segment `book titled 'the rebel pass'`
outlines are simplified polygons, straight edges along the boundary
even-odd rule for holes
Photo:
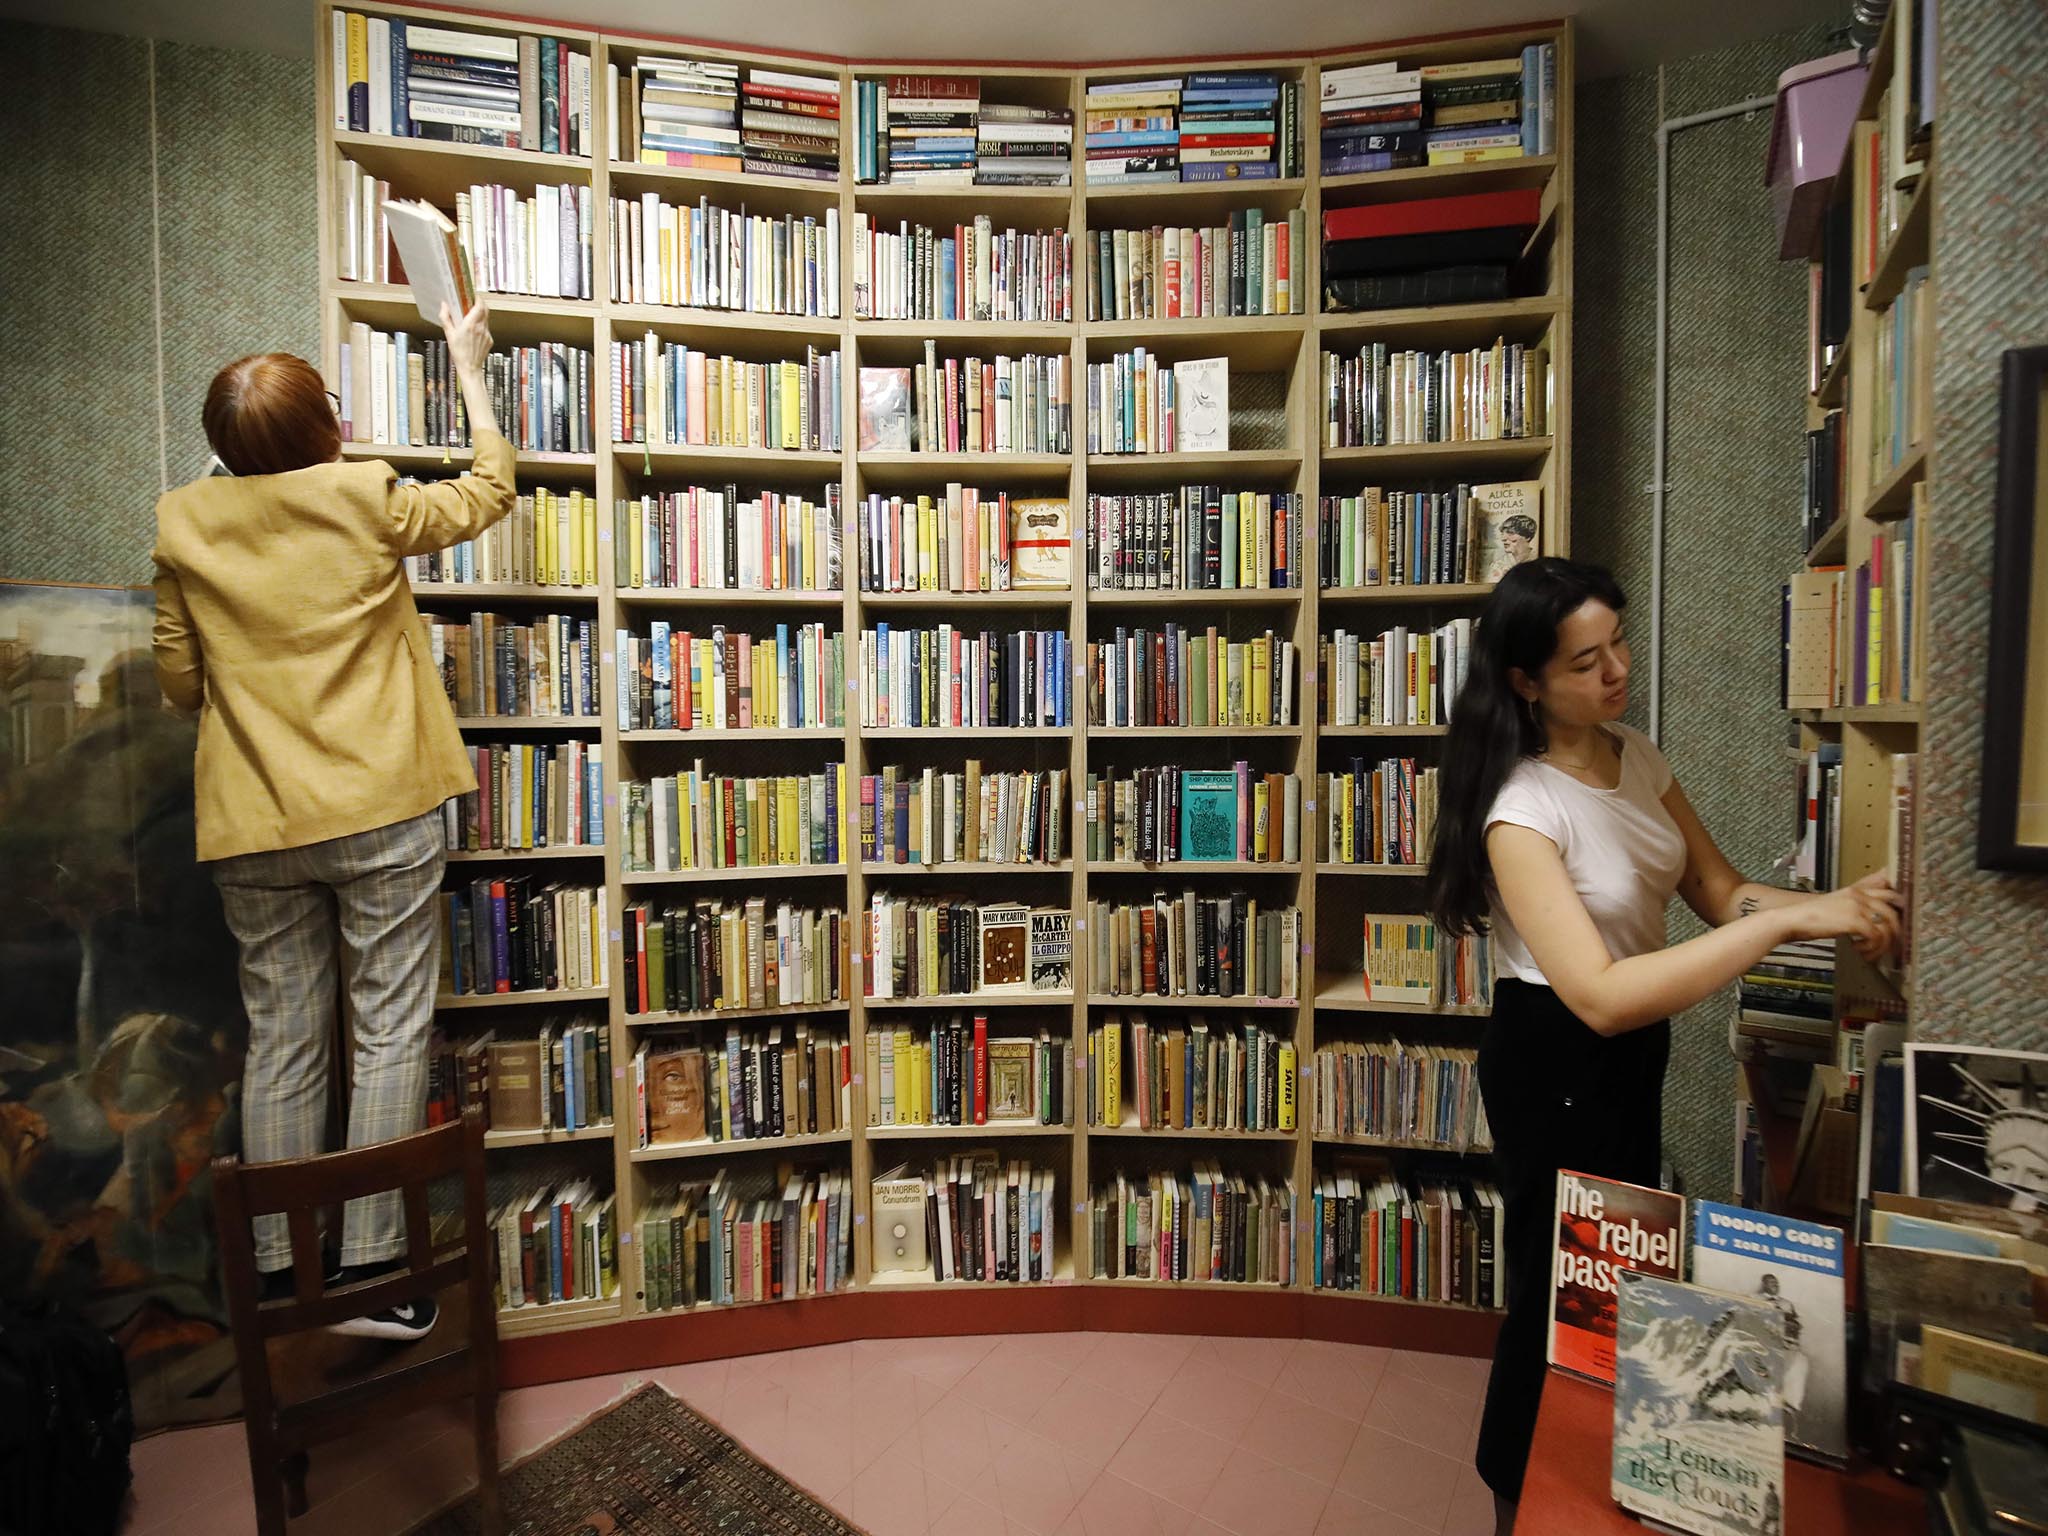
[[[1548,1345],[1549,1364],[1607,1383],[1614,1382],[1617,1291],[1620,1275],[1627,1270],[1676,1279],[1683,1269],[1684,1196],[1562,1169],[1558,1177],[1552,1306]]]

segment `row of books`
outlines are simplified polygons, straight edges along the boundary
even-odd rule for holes
[[[928,1274],[934,1282],[1042,1282],[1055,1278],[1058,1177],[1052,1168],[1036,1166],[1021,1158],[1004,1159],[990,1149],[939,1158],[926,1173],[905,1163],[876,1174],[872,1182],[873,1268],[878,1273]]]
[[[1173,491],[1126,494],[1091,494],[1088,500],[1085,565],[1091,590],[1187,590],[1191,591],[1293,589],[1302,586],[1302,519],[1305,505],[1300,493],[1230,490],[1218,485],[1190,484]]]
[[[1300,82],[1263,71],[1223,71],[1146,79],[1090,82],[1084,96],[1088,181],[1095,187],[1155,182],[1270,179],[1301,174],[1299,146]]]
[[[848,997],[849,937],[843,912],[837,908],[810,909],[757,896],[744,899],[649,900],[629,903],[624,912],[623,945],[626,1012],[635,1014],[822,1005]]]
[[[1089,320],[1146,320],[1305,313],[1308,246],[1305,210],[1296,208],[1281,218],[1269,218],[1257,207],[1230,211],[1225,221],[1214,226],[1094,229],[1088,242],[1085,280]]]
[[[604,843],[603,747],[597,742],[574,740],[551,745],[526,742],[464,743],[478,783],[478,790],[446,800],[441,809],[445,846],[449,851],[485,851],[575,847],[600,848]]]
[[[776,624],[773,634],[759,637],[715,624],[707,635],[675,628],[667,620],[652,620],[646,637],[621,629],[614,636],[618,661],[617,720],[619,730],[766,729],[836,728],[844,725],[845,673],[842,635],[827,632],[823,624]]]
[[[1442,933],[1431,919],[1423,915],[1366,913],[1363,919],[1363,976],[1366,998],[1376,1003],[1426,1007],[1456,1006],[1476,1008],[1491,1005],[1493,978],[1489,938],[1483,934],[1453,938]]]
[[[987,1015],[955,1015],[949,1019],[915,1024],[878,1022],[865,1031],[865,1081],[874,1086],[867,1105],[868,1126],[1021,1124],[1072,1125],[1074,1112],[1069,1093],[1072,1046],[1064,1034],[1041,1028],[1035,1035],[991,1037]]]
[[[1832,941],[1792,941],[1777,947],[1743,973],[1738,982],[1736,1034],[1791,1044],[1810,1043],[1824,1047],[1832,1057],[1834,1045],[1835,947]]]
[[[1440,351],[1391,349],[1385,342],[1367,343],[1355,358],[1328,351],[1322,355],[1325,448],[1513,439],[1542,436],[1548,431],[1550,378],[1548,348],[1501,340],[1488,347]]]
[[[618,106],[619,141],[613,152],[638,163],[821,181],[837,180],[839,151],[840,84],[837,76],[746,66],[709,59],[640,55],[626,68],[611,66],[609,83]]]
[[[1845,514],[1847,507],[1847,448],[1846,417],[1840,409],[1826,412],[1820,426],[1806,432],[1801,548],[1810,551]]]
[[[1828,708],[1906,702],[1917,699],[1918,537],[1927,496],[1924,481],[1911,487],[1912,514],[1872,534],[1865,556],[1851,570],[1837,564],[1797,573],[1781,587],[1781,691],[1787,708]]]
[[[1089,1125],[1157,1130],[1293,1131],[1296,1124],[1296,1048],[1286,1035],[1253,1023],[1211,1023],[1199,1013],[1156,1022],[1143,1014],[1109,1012],[1088,1030]]]
[[[429,1126],[457,1119],[470,1107],[479,1108],[488,1129],[499,1131],[572,1130],[609,1124],[613,1116],[609,1026],[600,1019],[578,1017],[565,1024],[545,1023],[534,1038],[499,1038],[493,1030],[453,1041],[437,1030],[429,1041],[427,1118]]]
[[[948,482],[942,494],[869,494],[859,508],[859,554],[862,590],[871,592],[1063,590],[1069,585],[1070,511],[1064,497],[1018,497]]]
[[[501,1311],[573,1301],[606,1299],[619,1294],[615,1195],[601,1194],[592,1180],[548,1184],[494,1206],[488,1215],[497,1243],[496,1301]]]
[[[845,787],[844,764],[829,763],[818,773],[742,777],[707,773],[700,758],[687,772],[622,783],[618,789],[622,866],[628,873],[839,865],[843,859],[839,813]]]
[[[840,485],[827,481],[820,498],[765,490],[744,498],[732,482],[719,489],[696,484],[684,490],[649,492],[615,501],[613,534],[614,578],[618,589],[833,592],[840,589],[842,548]]]
[[[480,611],[461,621],[428,614],[421,617],[428,653],[456,715],[467,718],[572,717],[596,718],[599,700],[598,659],[592,620],[567,613],[540,614],[523,621]]]
[[[1511,566],[1536,557],[1542,548],[1543,486],[1538,480],[1463,485],[1439,491],[1400,491],[1367,485],[1356,495],[1329,495],[1319,499],[1320,585],[1326,589],[1496,582]]]
[[[945,229],[900,219],[894,232],[880,227],[878,217],[859,211],[854,216],[853,260],[855,316],[889,320],[915,319],[1038,322],[1069,322],[1073,317],[1072,237],[1065,229],[1022,231],[1008,227],[998,232],[987,214]]]
[[[854,117],[855,180],[859,183],[952,187],[973,185],[1062,186],[1069,184],[1073,113],[1066,107],[992,103],[982,100],[982,82],[974,76],[888,76],[855,80]]]
[[[334,130],[586,156],[591,153],[593,121],[590,56],[555,37],[487,33],[338,10],[332,13],[330,64]]]
[[[1323,725],[1446,725],[1468,669],[1472,646],[1473,619],[1464,616],[1432,629],[1413,629],[1399,624],[1373,636],[1340,628],[1318,641],[1317,676],[1326,682],[1318,700]]]
[[[1290,1285],[1296,1280],[1295,1229],[1300,1215],[1293,1181],[1227,1172],[1213,1159],[1195,1159],[1186,1173],[1119,1174],[1092,1187],[1088,1207],[1094,1278]]]
[[[350,324],[348,339],[341,344],[339,373],[343,437],[349,441],[396,446],[470,446],[470,427],[445,342],[400,331],[386,333],[359,321]],[[482,371],[498,429],[514,448],[532,452],[593,453],[591,349],[552,341],[490,353]]]
[[[1870,484],[1882,482],[1913,449],[1927,441],[1932,423],[1932,370],[1927,361],[1932,341],[1930,320],[1932,302],[1927,284],[1929,270],[1923,265],[1908,270],[1897,297],[1880,315],[1872,330],[1877,352],[1870,373]]]
[[[1518,56],[1404,67],[1394,58],[1322,72],[1319,118],[1323,175],[1348,175],[1431,165],[1459,164],[1554,153],[1556,132],[1556,64],[1554,43],[1528,44]]]
[[[1139,347],[1087,365],[1087,453],[1107,455],[1226,451],[1230,446],[1229,359],[1217,358],[1163,362],[1156,354]]]
[[[840,316],[839,225],[836,206],[821,214],[765,214],[722,208],[701,195],[695,205],[665,203],[656,192],[610,200],[608,218],[609,292],[614,303],[675,306],[834,319]]]
[[[652,1192],[635,1225],[640,1300],[650,1312],[834,1294],[851,1283],[853,1214],[850,1172],[842,1168],[800,1169],[785,1162],[771,1168],[725,1166],[710,1180]]]
[[[1344,1165],[1317,1177],[1311,1209],[1311,1276],[1314,1287],[1384,1297],[1460,1304],[1495,1309],[1505,1306],[1504,1208],[1500,1194],[1491,1183],[1427,1176],[1403,1176],[1382,1164]]]
[[[1475,1047],[1413,1044],[1387,1039],[1318,1044],[1313,1065],[1312,1129],[1316,1136],[1447,1148],[1458,1152],[1488,1150],[1492,1144],[1480,1090]]]
[[[1146,903],[1123,903],[1096,899],[1089,902],[1086,933],[1091,948],[1090,985],[1094,993],[1115,996],[1180,996],[1247,997],[1292,1002],[1300,997],[1302,923],[1298,907],[1264,905],[1242,891],[1206,897],[1190,889],[1174,896],[1160,890]]]
[[[1136,768],[1129,777],[1119,777],[1113,766],[1087,776],[1084,805],[1088,859],[1097,864],[1223,861],[1293,863],[1300,858],[1301,783],[1294,773],[1256,773],[1241,759],[1227,770],[1184,769],[1174,765]]]
[[[529,196],[503,184],[477,184],[455,195],[455,219],[459,246],[467,260],[475,287],[489,292],[587,301],[595,297],[592,194],[588,185],[536,185]]]
[[[1800,772],[1795,801],[1793,877],[1805,886],[1821,891],[1835,890],[1840,884],[1840,864],[1843,758],[1842,744],[1838,742],[1820,742],[1808,751]]]
[[[1268,629],[1246,640],[1229,639],[1213,624],[1198,632],[1173,623],[1158,630],[1117,626],[1110,638],[1090,642],[1086,652],[1089,722],[1093,726],[1142,727],[1290,726],[1295,723],[1296,660],[1294,643]]]
[[[862,728],[916,728],[943,729],[1064,727],[1071,723],[1070,642],[1060,630],[964,631],[949,625],[908,629],[882,624],[861,633],[858,661],[858,717]]]
[[[1063,993],[1073,987],[1072,912],[1065,908],[1036,908],[1014,903],[980,905],[957,896],[907,897],[878,892],[871,895],[863,931],[865,963],[862,981],[866,996],[879,1001],[998,992]]]
[[[662,446],[746,447],[786,451],[841,451],[840,352],[806,345],[804,358],[757,362],[664,340],[651,330],[643,339],[610,343],[612,430],[614,442]]]
[[[1332,207],[1323,212],[1321,253],[1324,307],[1332,313],[1508,299],[1512,280],[1532,250],[1543,218],[1543,189],[1531,187],[1425,198],[1409,198]],[[1412,131],[1388,134],[1371,129],[1353,140],[1366,156],[1421,157]]]
[[[850,1050],[844,1031],[801,1020],[745,1030],[727,1027],[722,1039],[706,1038],[699,1043],[648,1040],[635,1051],[630,1076],[636,1145],[645,1148],[822,1135],[845,1129],[850,1124],[852,1073]]]
[[[1063,768],[985,773],[978,759],[968,759],[961,771],[890,766],[860,777],[861,857],[864,863],[934,866],[956,863],[1057,864],[1067,859],[1067,770]]]
[[[1435,843],[1435,818],[1438,800],[1438,769],[1421,765],[1412,757],[1397,757],[1370,764],[1363,758],[1352,758],[1346,768],[1317,775],[1315,794],[1322,811],[1323,831],[1318,862],[1331,865],[1371,864],[1425,868]]]
[[[407,576],[412,583],[534,585],[589,588],[597,585],[598,535],[597,501],[584,490],[557,491],[540,487],[520,493],[514,511],[475,538],[434,551],[404,557]]]
[[[448,996],[603,988],[609,985],[608,901],[604,889],[541,880],[531,874],[519,873],[476,878],[439,894],[437,910],[441,933],[441,985]]]
[[[1072,359],[1069,353],[939,359],[934,340],[925,341],[925,359],[914,367],[862,366],[859,375],[859,444],[860,451],[1020,453],[1066,454],[1072,451]]]

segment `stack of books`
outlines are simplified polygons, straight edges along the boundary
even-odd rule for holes
[[[632,99],[621,107],[627,122],[637,126],[636,159],[644,164],[728,171],[741,170],[738,106],[738,66],[717,61],[647,56],[634,60],[630,82]]]
[[[1361,310],[1458,302],[1494,301],[1508,298],[1510,270],[1526,249],[1541,216],[1541,193],[1537,188],[1468,194],[1325,210],[1323,217],[1325,306],[1333,310]]]
[[[554,37],[531,35],[517,37],[438,27],[336,10],[332,15],[333,128],[348,131],[553,153],[589,154],[592,127],[590,59]]]
[[[1401,70],[1395,61],[1389,60],[1321,72],[1319,114],[1322,175],[1336,176],[1416,167],[1425,164],[1421,70]]]
[[[1525,57],[1430,65],[1420,71],[1428,121],[1424,139],[1428,164],[1437,165],[1517,158],[1537,152],[1534,142],[1524,142],[1524,105],[1536,105],[1536,93],[1524,79]]]
[[[1150,80],[1106,82],[1087,86],[1085,102],[1085,140],[1089,182],[1095,186],[1179,181],[1181,163],[1179,115],[1183,83],[1177,76]]]
[[[1238,72],[1189,74],[1181,90],[1178,145],[1181,181],[1196,182],[1242,179],[1274,179],[1281,173],[1277,154],[1280,81],[1272,72]]]
[[[1057,187],[1071,184],[1072,111],[1066,108],[982,104],[976,126],[976,179],[977,184]]]
[[[1832,941],[1795,941],[1779,946],[1743,974],[1739,981],[1736,1031],[1738,1035],[1790,1044],[1816,1044],[1832,1051],[1834,1036],[1835,947]]]
[[[741,90],[741,167],[750,173],[830,182],[838,176],[840,96],[837,77],[751,68]]]
[[[978,155],[977,121],[980,109],[981,83],[974,76],[895,76],[886,86],[886,146],[882,159],[883,178],[891,183],[933,186],[969,186],[975,181]]]

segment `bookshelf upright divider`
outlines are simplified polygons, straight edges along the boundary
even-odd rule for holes
[[[610,1139],[620,1294],[608,1300],[521,1307],[500,1315],[508,1335],[658,1315],[676,1322],[726,1306],[654,1311],[637,1296],[637,1220],[656,1188],[734,1160],[845,1155],[853,1223],[851,1290],[912,1297],[973,1287],[876,1277],[870,1182],[881,1167],[985,1145],[1020,1146],[1055,1169],[1051,1285],[1148,1285],[1161,1298],[1197,1285],[1091,1279],[1089,1192],[1121,1169],[1185,1176],[1191,1156],[1294,1184],[1293,1297],[1331,1301],[1339,1332],[1412,1326],[1413,1313],[1364,1313],[1312,1284],[1318,1148],[1402,1154],[1429,1144],[1348,1142],[1316,1133],[1313,1088],[1321,1000],[1331,1041],[1408,1026],[1404,1038],[1470,1044],[1473,1008],[1370,1005],[1360,984],[1358,912],[1419,909],[1414,868],[1326,864],[1316,789],[1323,745],[1433,755],[1441,726],[1323,726],[1319,639],[1326,621],[1354,629],[1475,612],[1487,589],[1469,584],[1351,589],[1324,611],[1318,522],[1321,495],[1523,475],[1542,483],[1544,552],[1569,551],[1573,31],[1569,22],[1299,56],[1055,66],[842,62],[405,5],[320,3],[317,11],[323,369],[336,381],[351,320],[425,334],[404,287],[343,279],[337,259],[337,176],[344,158],[445,210],[469,183],[588,184],[592,201],[590,300],[490,296],[499,343],[553,340],[591,346],[591,456],[519,454],[521,488],[575,484],[596,498],[596,585],[585,588],[434,583],[414,595],[432,613],[511,606],[595,615],[599,711],[596,721],[464,720],[464,731],[514,731],[520,740],[593,739],[602,749],[602,849],[469,854],[450,862],[462,876],[529,858],[546,870],[603,869],[614,1119],[570,1137],[511,1131],[494,1140],[493,1159],[538,1156],[536,1142]],[[712,1032],[762,1021],[758,1009],[641,1018],[625,997],[626,904],[669,885],[735,896],[757,888],[748,869],[628,878],[622,786],[650,778],[693,745],[813,770],[836,750],[845,766],[838,871],[776,871],[758,885],[844,905],[850,959],[843,1004],[772,1012],[843,1021],[851,1057],[850,1122],[844,1133],[640,1152],[633,1131],[633,1051],[654,1030]],[[860,776],[911,759],[957,767],[954,751],[1007,768],[1064,766],[1070,793],[1067,867],[969,865],[958,878],[973,891],[1040,901],[1062,886],[1074,920],[1072,997],[990,1010],[992,1020],[1065,1017],[1072,1126],[869,1127],[866,1037],[910,1008],[921,1023],[1012,999],[869,1000],[861,932],[870,896],[903,876],[864,865],[858,824]],[[432,143],[334,129],[329,18],[344,10],[421,24],[562,40],[590,54],[593,138],[588,158]],[[1354,176],[1323,175],[1315,104],[1325,68],[1377,60],[1459,63],[1513,54],[1532,42],[1556,44],[1556,154]],[[843,728],[643,732],[621,729],[618,636],[654,615],[680,612],[742,624],[837,613],[846,665]],[[639,164],[623,123],[615,159],[608,64],[628,76],[643,53],[833,74],[840,92],[838,173],[831,183]],[[837,317],[627,303],[615,296],[608,216],[615,190],[750,211],[837,213]],[[838,596],[620,589],[613,510],[625,496],[700,482],[813,493],[830,478],[839,485],[842,562]],[[1327,312],[1321,274],[1322,216],[1328,207],[1505,188],[1543,188],[1543,218],[1522,264],[1541,279],[1508,301],[1383,311]],[[1089,1036],[1105,1001],[1121,1016],[1199,1008],[1291,1037],[1296,1054],[1293,1131],[1145,1131],[1089,1123]],[[1089,186],[1085,141],[1088,82],[1190,69],[1270,71],[1300,84],[1298,179]],[[839,353],[840,448],[834,453],[644,446],[615,440],[610,348],[652,331],[751,359],[786,358],[809,344]],[[1010,629],[1065,622],[1071,706],[1064,728],[975,733],[861,728],[860,635],[868,624],[941,622],[952,608]],[[1325,448],[1322,355],[1378,338],[1395,347],[1484,347],[1499,336],[1551,349],[1549,435],[1379,450]],[[1065,189],[857,183],[852,132],[860,78],[898,73],[995,79],[1073,114]],[[1064,322],[906,321],[857,317],[853,289],[857,214],[949,225],[981,214],[1027,232],[1062,218],[1072,241],[1072,312]],[[1149,892],[1151,879],[1204,893],[1240,890],[1298,909],[1302,947],[1295,999],[1113,997],[1090,969],[1089,901]],[[866,494],[937,492],[951,479],[992,493],[1067,492],[1071,538],[1068,591],[900,596],[864,590],[857,527]],[[1192,482],[1299,495],[1299,588],[1093,592],[1085,562],[1090,493],[1167,490]],[[1072,372],[1071,443],[1063,455],[861,451],[858,378],[863,362],[902,363],[925,338],[966,353],[1065,352]],[[1226,640],[1264,628],[1295,645],[1294,719],[1286,727],[1089,729],[1090,622],[1215,624]],[[1302,288],[1294,313],[1165,320],[1092,319],[1086,276],[1096,230],[1214,223],[1243,207],[1303,212]],[[1135,762],[1212,767],[1238,757],[1300,780],[1299,861],[1133,864],[1090,858],[1085,814],[1088,773]],[[1280,436],[1215,452],[1117,456],[1088,453],[1087,368],[1136,345],[1170,363],[1221,354],[1246,375],[1282,374]],[[468,454],[351,442],[349,457],[390,459],[402,472],[455,473]],[[560,992],[509,995],[510,1018],[555,1008]],[[1216,1282],[1212,1289],[1248,1295],[1276,1287]]]

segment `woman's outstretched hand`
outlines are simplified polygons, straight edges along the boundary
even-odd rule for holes
[[[1896,947],[1904,900],[1882,869],[1838,890],[1817,894],[1785,907],[1796,939],[1850,938],[1864,960],[1876,962]]]
[[[441,307],[440,319],[453,366],[459,372],[481,370],[491,348],[492,338],[488,324],[488,311],[486,301],[479,295],[473,307],[459,318],[445,301]]]

